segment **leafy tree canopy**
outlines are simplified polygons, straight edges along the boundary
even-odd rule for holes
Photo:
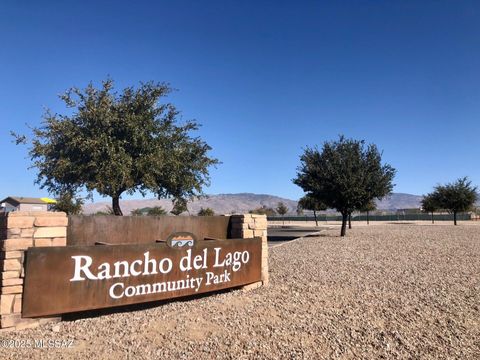
[[[140,208],[139,209],[135,209],[131,211],[131,216],[144,216],[145,214],[144,209]]]
[[[147,215],[150,216],[162,216],[167,214],[167,211],[160,206],[156,206],[147,209]]]
[[[436,194],[432,193],[425,195],[421,201],[422,211],[428,213],[432,213],[440,209],[439,199],[437,198]]]
[[[472,185],[471,181],[466,177],[456,180],[455,182],[444,185],[436,185],[432,194],[439,208],[445,209],[454,214],[454,224],[457,225],[457,213],[471,210],[477,199],[477,187]]]
[[[300,203],[297,203],[296,214],[299,215],[299,216],[304,214],[304,209],[298,204]]]
[[[389,165],[381,163],[381,154],[373,143],[365,146],[365,142],[347,138],[340,136],[338,141],[324,142],[321,152],[317,147],[313,148],[307,147],[300,159],[302,164],[297,168],[297,177],[292,181],[308,193],[309,193],[318,201],[325,204],[329,208],[334,208],[342,214],[342,220],[341,237],[346,234],[346,222],[349,214],[356,210],[365,207],[372,199],[380,199],[391,193],[393,186],[392,182],[395,174],[395,169]]]
[[[177,122],[180,113],[172,104],[159,102],[172,90],[167,84],[151,82],[142,83],[137,87],[127,87],[120,93],[114,90],[114,82],[108,78],[98,90],[91,82],[85,89],[71,88],[59,97],[71,111],[63,115],[46,112],[41,126],[33,129],[33,136],[29,153],[34,167],[38,169],[37,184],[55,194],[74,192],[84,189],[90,194],[95,191],[102,195],[112,197],[112,209],[116,215],[123,215],[118,201],[123,193],[131,194],[138,191],[144,196],[150,191],[159,197],[189,198],[202,194],[202,187],[209,184],[208,168],[219,161],[207,155],[211,148],[201,138],[190,136],[200,126],[194,121],[187,121],[180,126]],[[24,136],[15,135],[18,143],[27,141]]]
[[[362,207],[358,209],[361,212],[369,212],[373,211],[377,209],[377,206],[375,200],[372,199],[372,200],[367,203]]]
[[[321,202],[310,193],[308,193],[302,197],[298,202],[297,208],[299,208],[303,210],[309,210],[313,211],[315,220],[316,226],[318,226],[317,211],[323,210],[327,210],[327,206],[323,203]]]
[[[306,210],[317,211],[326,210],[327,206],[323,203],[317,200],[313,195],[309,193],[304,196],[299,200],[298,205],[302,210]]]
[[[210,208],[204,208],[202,207],[199,211],[197,215],[200,216],[214,216],[215,214],[214,210]]]
[[[267,205],[263,205],[260,207],[249,211],[250,214],[256,214],[263,215],[272,216],[276,214],[276,211],[272,208],[265,206]]]
[[[59,211],[67,213],[69,215],[77,215],[82,213],[82,208],[84,203],[84,199],[76,196],[70,192],[61,194],[56,200],[56,203],[52,207],[52,211]]]
[[[187,200],[182,198],[178,198],[173,201],[173,207],[171,211],[170,212],[175,215],[177,216],[183,213],[184,212],[188,212],[187,201]]]
[[[277,205],[276,209],[275,209],[278,214],[283,216],[284,215],[288,212],[289,208],[282,202],[279,202]]]

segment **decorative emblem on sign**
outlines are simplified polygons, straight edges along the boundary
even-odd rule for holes
[[[167,245],[172,248],[182,248],[193,247],[196,241],[197,241],[196,237],[193,233],[187,232],[175,232],[171,234],[170,234],[167,239]]]

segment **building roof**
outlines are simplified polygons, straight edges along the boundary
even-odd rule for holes
[[[0,201],[0,203],[7,202],[8,202],[15,205],[24,204],[46,204],[48,203],[39,198],[25,197],[10,196]]]

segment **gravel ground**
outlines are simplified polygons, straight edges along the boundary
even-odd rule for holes
[[[343,240],[337,236],[338,229],[324,231],[319,237],[307,238],[270,249],[271,282],[269,286],[248,292],[234,291],[187,301],[173,302],[132,312],[117,313],[54,324],[17,332],[0,333],[0,339],[32,340],[73,340],[73,347],[65,349],[0,349],[0,359],[90,359],[94,358],[169,359],[274,359],[285,358],[292,359],[353,358],[480,359],[480,226],[458,226],[446,225],[430,226],[397,224],[353,228]]]

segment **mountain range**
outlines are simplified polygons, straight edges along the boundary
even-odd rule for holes
[[[196,214],[202,208],[210,208],[214,210],[216,214],[222,214],[245,213],[253,209],[263,206],[274,208],[282,201],[289,209],[289,213],[295,214],[297,206],[297,201],[272,195],[247,193],[238,193],[236,194],[227,194],[209,195],[188,203],[188,209],[191,214]],[[392,195],[377,202],[377,208],[380,210],[392,210],[412,208],[420,208],[420,203],[422,196],[403,193],[393,193]],[[160,206],[169,212],[172,208],[172,203],[170,199],[141,199],[137,200],[121,200],[120,203],[122,210],[125,215],[130,214],[131,210]],[[85,214],[92,214],[101,211],[105,211],[111,202],[95,202],[97,203],[85,204],[83,209]]]

